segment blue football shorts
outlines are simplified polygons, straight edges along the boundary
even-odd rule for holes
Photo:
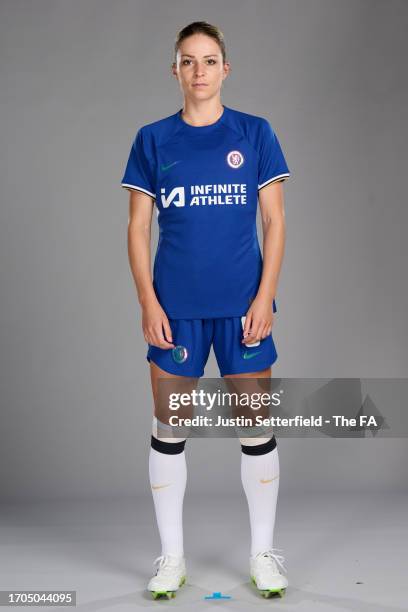
[[[148,344],[147,361],[152,361],[165,371],[171,374],[192,377],[202,377],[212,344],[221,376],[262,371],[272,365],[277,360],[277,354],[272,334],[261,340],[259,346],[247,347],[241,342],[243,338],[243,330],[240,316],[226,318],[194,319],[168,319],[172,331],[174,348],[164,349]]]

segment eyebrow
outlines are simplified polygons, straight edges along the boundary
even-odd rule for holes
[[[194,58],[194,55],[186,54],[182,54],[181,58],[182,57],[190,57]],[[215,57],[218,55],[216,54],[212,54],[208,55],[202,56],[206,58],[207,57]]]

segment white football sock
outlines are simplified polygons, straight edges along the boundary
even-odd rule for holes
[[[182,521],[183,501],[187,477],[185,451],[175,454],[161,453],[150,446],[149,463],[149,475],[158,527],[162,546],[162,555],[169,554],[184,556],[183,547],[183,530]]]
[[[272,549],[279,481],[279,460],[277,446],[273,450],[267,453],[259,455],[249,455],[241,452],[241,477],[248,504],[251,530],[251,556]]]

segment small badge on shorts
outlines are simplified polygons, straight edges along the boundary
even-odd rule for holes
[[[178,345],[172,349],[172,355],[173,359],[175,362],[180,364],[186,361],[188,354],[187,348],[181,345]]]

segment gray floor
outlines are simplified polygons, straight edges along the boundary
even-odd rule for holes
[[[274,546],[283,549],[289,585],[284,598],[264,600],[254,590],[248,580],[249,530],[246,503],[242,495],[232,498],[194,498],[186,493],[185,510],[185,545],[188,579],[175,600],[154,602],[144,589],[153,569],[152,562],[160,553],[159,543],[151,499],[133,499],[23,504],[3,504],[1,508],[1,546],[0,590],[76,590],[77,608],[83,611],[106,610],[116,611],[167,607],[193,610],[252,610],[263,608],[301,612],[340,611],[378,612],[408,609],[407,568],[407,497],[400,495],[309,495],[279,497]],[[220,602],[203,600],[216,590],[233,598]]]

